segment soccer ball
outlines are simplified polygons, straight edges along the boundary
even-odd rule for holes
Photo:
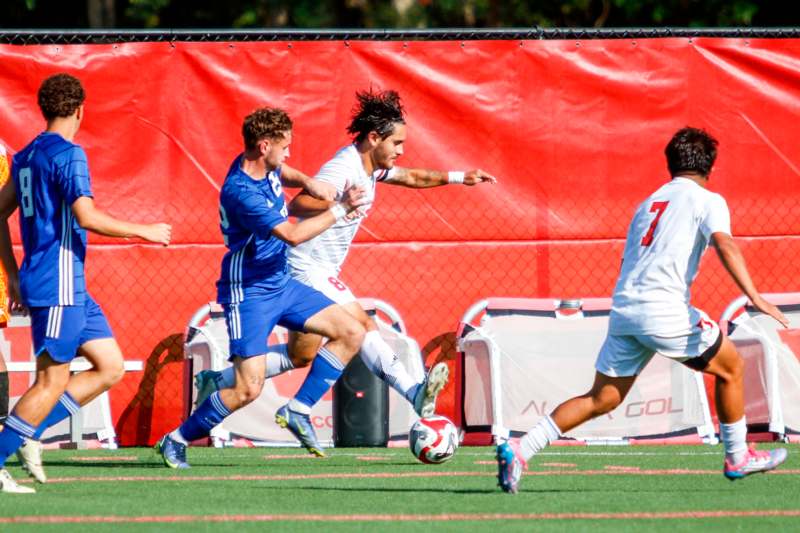
[[[442,416],[435,415],[425,418],[421,418],[414,423],[410,430],[409,437],[409,444],[412,454],[420,461],[427,464],[437,464],[445,462],[452,458],[459,444],[458,430],[450,420]]]

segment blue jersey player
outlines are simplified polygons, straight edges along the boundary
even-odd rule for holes
[[[341,375],[344,366],[359,350],[365,332],[363,326],[340,306],[318,291],[291,278],[287,261],[287,248],[311,239],[344,217],[358,216],[357,208],[366,201],[363,189],[350,189],[341,202],[326,211],[297,223],[290,223],[281,183],[293,185],[291,177],[283,175],[283,161],[288,157],[292,134],[292,123],[285,111],[274,108],[260,108],[245,118],[242,130],[245,150],[232,162],[220,194],[220,225],[228,252],[223,258],[218,288],[218,301],[223,305],[230,342],[230,358],[235,368],[235,385],[210,394],[181,426],[160,439],[156,447],[170,468],[187,468],[186,447],[189,442],[208,436],[212,428],[233,412],[253,401],[261,392],[265,378],[269,335],[277,323],[291,330],[313,332],[329,339],[317,352],[315,363],[324,368],[315,387],[324,390]],[[307,431],[312,428],[308,416],[296,418],[294,431]]]
[[[72,142],[83,119],[85,93],[79,80],[69,74],[57,74],[44,80],[38,92],[38,103],[48,127],[13,158],[12,178],[0,191],[0,258],[8,275],[9,297],[12,311],[29,310],[37,368],[35,382],[19,400],[0,434],[0,469],[11,454],[18,450],[25,439],[35,439],[46,428],[73,413],[121,379],[123,372],[123,357],[102,310],[87,292],[84,273],[84,261],[87,244],[86,230],[111,237],[137,237],[167,246],[172,228],[166,224],[141,225],[117,220],[97,209],[94,205],[86,156],[82,148]],[[12,250],[7,220],[18,206],[24,256],[19,270]],[[25,447],[39,462],[24,461],[29,471],[39,482],[46,480],[35,440]],[[0,472],[0,486],[3,492],[34,492],[32,488],[18,486],[4,468]],[[68,366],[77,353],[94,364],[93,369],[71,376]]]

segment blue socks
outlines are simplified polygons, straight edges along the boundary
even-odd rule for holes
[[[301,387],[290,404],[290,409],[308,414],[310,410],[335,383],[341,375],[344,369],[343,363],[330,351],[326,347],[321,347],[312,364],[309,372]],[[297,403],[307,407],[307,411],[302,409],[297,409]]]
[[[6,419],[4,428],[0,435],[0,467],[4,466],[5,462],[10,455],[17,451],[25,438],[39,440],[45,430],[80,410],[80,406],[77,402],[66,390],[51,411],[39,426],[35,428],[22,419],[13,414]]]
[[[80,410],[80,406],[74,398],[69,393],[65,391],[60,398],[54,407],[44,420],[34,432],[32,439],[39,440],[44,431],[48,428],[67,418],[68,416],[76,414]]]
[[[179,428],[178,430],[185,440],[189,442],[208,436],[212,428],[218,425],[225,418],[230,415],[231,411],[227,408],[221,399],[219,391],[211,394]]]
[[[35,432],[35,428],[22,419],[17,416],[13,413],[6,418],[4,427],[0,435],[0,468],[3,468],[8,457],[19,449],[25,437],[32,438]]]

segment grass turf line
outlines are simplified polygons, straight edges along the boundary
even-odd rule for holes
[[[126,449],[115,451],[45,451],[45,464],[50,478],[78,478],[68,482],[37,485],[37,495],[0,495],[0,517],[35,516],[139,517],[187,515],[374,515],[641,513],[672,513],[688,511],[798,511],[799,474],[753,476],[733,484],[721,476],[722,447],[657,447],[652,454],[640,455],[641,448],[598,447],[558,450],[558,463],[577,466],[545,466],[555,462],[552,455],[543,455],[532,462],[531,471],[594,471],[593,475],[530,475],[523,480],[522,492],[514,497],[500,493],[496,486],[491,448],[463,448],[450,463],[438,466],[419,465],[405,449],[333,449],[328,459],[304,459],[300,450],[190,448],[188,457],[194,468],[180,472],[165,468],[150,449]],[[669,531],[791,528],[800,521],[799,517],[764,517],[570,519],[535,519],[537,530],[591,529],[597,531],[640,528]],[[0,524],[0,531],[81,531],[89,527],[94,531],[245,531],[253,530],[288,531],[324,526],[326,531],[374,529],[377,525],[365,521],[326,523],[297,521],[229,522],[79,524]],[[531,521],[518,520],[493,521],[489,518],[481,521],[426,522],[439,531],[486,530],[495,526],[514,531],[531,530]],[[425,521],[380,522],[381,531],[405,531],[423,528]],[[685,475],[626,473],[626,468],[657,471],[684,469],[711,472]],[[790,445],[790,456],[783,469],[800,470],[800,446]],[[188,481],[183,477],[261,476],[269,479]],[[438,477],[369,477],[416,472],[446,474]],[[114,477],[156,477],[165,481],[114,481]],[[19,481],[24,475],[12,459],[7,466]],[[473,471],[475,476],[447,476],[447,474]],[[75,458],[96,457],[94,462]],[[274,479],[285,475],[295,479]],[[368,474],[363,479],[352,474]]]

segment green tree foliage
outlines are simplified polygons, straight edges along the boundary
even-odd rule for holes
[[[517,28],[538,26],[545,27],[635,27],[672,26],[678,27],[786,26],[800,23],[800,2],[783,3],[753,0],[564,0],[557,2],[538,0],[186,0],[3,0],[0,28],[87,28],[91,21],[112,21],[119,28],[440,28],[450,27]],[[101,4],[105,17],[95,16]]]

